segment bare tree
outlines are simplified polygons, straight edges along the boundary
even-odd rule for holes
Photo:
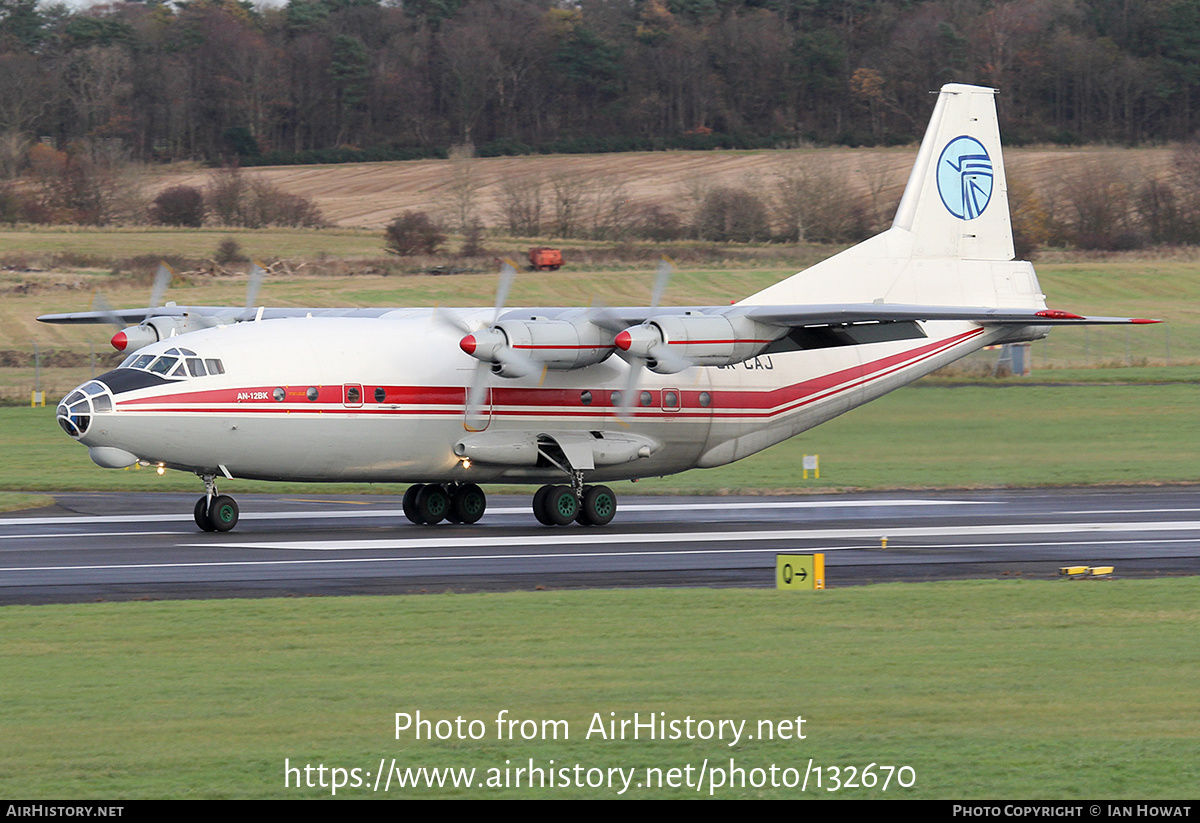
[[[586,177],[580,173],[562,172],[552,176],[550,180],[552,195],[552,231],[556,237],[569,237],[574,236],[579,227],[584,204],[587,196],[588,182]]]
[[[589,224],[588,234],[592,239],[607,240],[624,239],[633,228],[635,213],[630,205],[624,181],[613,178],[600,179],[595,185],[588,200]]]
[[[26,154],[30,145],[30,141],[27,136],[17,131],[8,131],[0,134],[0,179],[7,180],[15,178],[19,173]]]
[[[510,234],[517,236],[535,236],[540,234],[542,226],[542,200],[545,183],[541,174],[528,174],[523,176],[505,179],[501,184],[501,219],[507,224]]]
[[[867,234],[867,217],[844,171],[839,171],[814,161],[798,163],[781,176],[776,186],[776,214],[783,239],[804,242],[848,242],[860,239]]]
[[[444,210],[449,214],[450,222],[456,230],[465,235],[472,225],[481,222],[477,213],[479,193],[485,184],[471,144],[466,144],[453,147],[449,150],[450,170],[450,182],[446,189]]]

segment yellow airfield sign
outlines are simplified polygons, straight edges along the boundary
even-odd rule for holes
[[[798,590],[816,590],[825,588],[825,565],[823,552],[815,554],[777,554],[776,579],[777,589]]]

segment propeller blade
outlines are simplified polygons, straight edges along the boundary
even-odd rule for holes
[[[431,315],[431,319],[449,330],[455,331],[461,334],[471,333],[474,329],[460,318],[450,313],[444,311],[439,307],[435,307]]]
[[[507,298],[517,274],[517,270],[514,263],[506,260],[502,266],[496,294],[494,312],[492,323],[496,323],[507,302]]]
[[[470,431],[477,431],[483,428],[483,410],[488,397],[489,366],[481,361],[477,366],[470,386],[467,392],[464,419],[464,427]]]
[[[619,419],[628,420],[632,418],[632,411],[635,404],[637,386],[644,366],[641,360],[630,362],[628,378],[622,392],[622,399],[618,414]]]
[[[106,322],[120,329],[124,329],[127,325],[117,314],[113,307],[103,296],[98,290],[93,297],[92,306],[92,310],[103,313]]]
[[[152,289],[149,307],[156,308],[160,306],[168,286],[172,278],[173,271],[162,261],[156,271]]]
[[[502,364],[515,377],[521,377],[540,372],[543,368],[543,364],[538,363],[527,356],[507,346],[496,351],[496,360]]]
[[[253,308],[256,302],[258,294],[266,274],[265,268],[256,260],[250,269],[247,287],[246,302],[245,306],[247,310]]]
[[[658,265],[654,287],[650,306],[654,309],[658,307],[665,292],[673,273],[673,267],[668,258],[663,257]]]
[[[595,302],[588,311],[586,316],[589,322],[594,325],[616,334],[628,327],[628,322],[620,317],[609,307],[601,303]]]
[[[678,373],[692,367],[694,363],[671,350],[670,346],[664,343],[653,347],[649,353],[658,365],[659,372]]]

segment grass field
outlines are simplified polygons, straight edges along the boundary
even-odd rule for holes
[[[235,798],[331,796],[328,788],[284,788],[284,766],[319,765],[370,772],[366,787],[343,787],[337,797],[379,797],[369,789],[382,757],[402,767],[475,768],[477,784],[531,762],[541,769],[633,769],[629,798],[708,797],[710,786],[640,787],[648,769],[678,769],[681,783],[706,768],[730,770],[730,761],[766,787],[714,787],[713,797],[801,797],[800,787],[770,787],[770,779],[797,781],[812,763],[823,770],[821,790],[811,777],[805,797],[955,798],[959,799],[1190,798],[1200,779],[1200,696],[1194,680],[1200,661],[1200,581],[1193,579],[1083,583],[980,582],[862,587],[798,595],[765,590],[686,590],[589,591],[423,597],[137,603],[0,608],[0,691],[4,696],[4,746],[0,748],[0,795],[27,798]],[[586,735],[593,720],[632,719],[634,712],[668,721],[742,721],[753,739],[608,740]],[[389,797],[617,797],[618,788],[392,788]],[[396,732],[395,713],[417,713],[428,721],[478,720],[479,740],[416,740],[412,731]],[[565,720],[569,739],[497,740],[496,716],[503,710],[514,720]],[[828,787],[869,765],[911,768],[887,788]],[[759,720],[788,735],[803,731],[805,739],[759,739]]]

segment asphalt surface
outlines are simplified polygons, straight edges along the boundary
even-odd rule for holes
[[[476,525],[413,526],[403,517],[399,496],[238,495],[242,519],[232,533],[200,533],[192,519],[196,494],[60,494],[52,508],[0,515],[0,604],[217,597],[294,596],[637,586],[774,586],[775,554],[825,552],[829,587],[889,581],[923,581],[968,578],[1057,578],[1062,565],[1113,565],[1116,578],[1200,574],[1200,487],[849,494],[788,497],[620,497],[616,520],[605,528],[541,527],[531,514],[528,497],[492,497],[485,517]]]

